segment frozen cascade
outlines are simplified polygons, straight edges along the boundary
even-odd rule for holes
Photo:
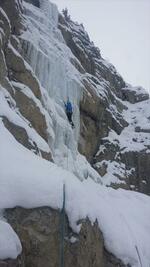
[[[62,194],[63,184],[66,183],[66,202],[65,211],[68,216],[70,226],[74,232],[79,232],[81,226],[76,223],[88,217],[93,225],[96,219],[103,234],[106,249],[127,265],[134,267],[150,267],[150,241],[149,237],[150,229],[149,221],[150,209],[150,201],[149,197],[139,193],[121,189],[115,190],[106,186],[102,186],[97,184],[90,179],[84,180],[90,177],[100,183],[100,177],[90,166],[84,157],[77,152],[77,144],[78,132],[74,132],[71,128],[65,114],[63,101],[69,95],[74,104],[75,114],[74,121],[76,125],[76,129],[79,129],[79,111],[78,107],[80,99],[82,96],[82,86],[80,83],[80,75],[70,63],[70,58],[73,56],[68,48],[66,47],[62,37],[55,24],[55,14],[51,20],[43,13],[45,9],[48,15],[52,13],[44,3],[41,11],[30,4],[25,4],[26,12],[25,18],[27,29],[22,36],[22,44],[28,60],[34,71],[38,76],[41,83],[42,102],[33,94],[32,89],[17,81],[11,81],[12,85],[20,90],[35,103],[46,119],[49,137],[50,146],[53,150],[55,164],[47,161],[34,154],[17,141],[4,125],[2,118],[0,120],[0,131],[1,135],[0,142],[0,242],[0,259],[12,258],[16,258],[21,251],[21,243],[11,227],[3,219],[2,209],[16,207],[33,208],[45,206],[49,206],[54,209],[61,209],[62,205]],[[107,138],[113,145],[118,139],[118,144],[126,149],[129,145],[130,150],[136,151],[137,145],[141,152],[144,146],[149,146],[148,132],[143,135],[139,132],[134,132],[135,125],[143,128],[141,129],[149,130],[149,100],[134,104],[128,103],[128,109],[124,110],[124,117],[129,124],[118,137],[112,130]],[[9,96],[9,92],[0,85],[0,113],[1,117],[5,116],[11,122],[23,128],[26,132],[31,142],[35,141],[39,147],[45,151],[49,152],[49,147],[45,141],[40,139],[34,128],[30,127],[27,120],[20,114],[13,97]],[[127,173],[125,165],[111,161],[108,167],[119,175],[123,172]],[[130,143],[132,135],[139,138],[140,142]],[[19,53],[9,44],[8,48],[13,50],[14,55],[20,57]],[[64,170],[56,165],[61,166],[70,170],[70,172]],[[116,106],[114,104],[114,108],[110,109],[114,115]],[[99,153],[105,150],[105,146],[101,147]],[[143,89],[140,88],[137,97],[137,99]],[[134,92],[134,88],[127,88],[132,91]],[[84,181],[81,183],[76,177]],[[27,69],[29,65],[25,62]],[[43,108],[46,107],[47,111]],[[71,171],[76,175],[74,176]]]
[[[43,89],[43,101],[46,108],[49,113],[53,123],[51,132],[55,132],[54,136],[49,135],[49,142],[52,150],[55,163],[70,170],[82,180],[89,176],[96,181],[100,181],[100,176],[90,166],[84,157],[79,154],[77,149],[78,139],[80,128],[80,123],[79,104],[82,97],[83,87],[80,74],[72,64],[70,59],[75,57],[74,56],[71,51],[66,45],[60,30],[57,28],[58,24],[58,11],[56,5],[51,3],[47,0],[40,0],[40,9],[28,3],[24,2],[26,22],[26,27],[28,30],[22,33],[21,39],[24,56],[27,61],[31,66],[39,80]],[[73,111],[73,120],[76,128],[73,131],[67,120],[64,108],[64,103],[67,99],[68,96],[73,104],[74,113]]]
[[[58,23],[58,11],[57,7],[54,3],[50,3],[50,1],[48,0],[42,1],[44,0],[40,0],[40,6],[41,10],[43,10],[47,18],[51,20],[52,21],[54,26],[57,27]]]
[[[82,86],[83,86],[80,82],[80,76],[78,72],[70,62],[70,60],[73,56],[69,48],[66,46],[60,31],[56,28],[58,19],[58,14],[57,7],[53,4],[48,1],[41,1],[41,7],[44,12],[46,12],[46,16],[50,16],[49,19],[37,8],[32,6],[32,10],[30,4],[24,3],[26,11],[27,18],[26,22],[28,30],[22,34],[23,49],[25,53],[25,57],[29,63],[31,65],[41,84],[48,92],[50,97],[60,104],[60,101],[65,101],[68,95],[71,100],[75,106],[78,105],[82,95]]]

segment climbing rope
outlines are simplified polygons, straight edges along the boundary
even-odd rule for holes
[[[65,229],[65,197],[66,199],[65,190],[65,184],[63,184],[63,203],[62,208],[60,214],[60,267],[64,267],[64,245]]]
[[[141,267],[143,267],[140,255],[138,247],[135,245],[135,247],[138,257],[140,264]]]
[[[65,231],[65,203],[66,199],[65,184],[63,184],[63,203],[62,208],[60,214],[60,262],[59,266],[62,267],[66,266],[64,264],[64,247]],[[67,156],[67,168],[69,171],[69,149],[68,147]],[[69,138],[69,128],[67,131],[67,139]],[[69,141],[69,140],[66,140],[67,144]]]

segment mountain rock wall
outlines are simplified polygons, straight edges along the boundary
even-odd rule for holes
[[[45,266],[55,267],[59,266],[61,259],[61,251],[62,242],[61,238],[62,232],[62,220],[60,211],[56,211],[46,207],[41,208],[25,210],[21,208],[17,208],[5,211],[5,215],[8,221],[13,227],[21,240],[23,248],[23,254],[16,260],[12,261],[13,265],[11,266],[30,267],[36,267]],[[78,223],[83,225],[82,226],[79,234],[74,234],[69,226],[67,215],[65,216],[64,231],[64,263],[66,267],[72,266],[73,267],[79,266],[80,267],[86,266],[87,267],[124,267],[124,265],[112,255],[107,252],[104,247],[104,242],[102,234],[100,231],[96,221],[92,226],[88,219]],[[4,266],[0,263],[0,267]]]
[[[101,55],[99,49],[94,46],[84,28],[83,25],[72,21],[69,16],[63,15],[59,15],[59,27],[67,44],[70,48],[72,52],[78,59],[83,67],[79,72],[84,73],[82,81],[84,85],[83,97],[80,103],[80,127],[79,150],[90,162],[103,178],[104,184],[113,186],[114,188],[121,187],[128,189],[135,190],[149,194],[150,190],[149,183],[149,139],[148,134],[150,126],[149,121],[149,113],[144,114],[144,105],[149,103],[149,94],[141,87],[132,87],[124,82],[122,78],[117,72],[113,65],[104,60]],[[146,129],[136,125],[141,123],[138,112],[140,109],[146,124]],[[143,145],[141,149],[141,142]],[[147,141],[145,143],[145,137]]]
[[[0,12],[1,18],[1,25],[3,31],[1,35],[0,52],[1,63],[0,74],[0,82],[1,86],[7,90],[4,94],[8,105],[10,109],[13,108],[14,112],[18,114],[19,118],[25,121],[26,127],[22,127],[23,123],[22,121],[22,125],[17,125],[17,121],[13,122],[12,121],[9,115],[3,115],[3,120],[6,127],[14,136],[19,142],[31,150],[49,160],[53,160],[50,152],[44,151],[40,148],[38,148],[38,144],[29,135],[30,128],[35,129],[40,136],[48,143],[48,137],[46,120],[40,109],[35,101],[29,95],[25,94],[24,89],[30,90],[31,94],[33,94],[36,100],[41,102],[41,93],[39,83],[28,64],[25,61],[19,52],[21,48],[20,42],[18,38],[24,28],[23,23],[23,9],[22,2],[18,1],[1,1],[1,8]],[[24,128],[28,128],[28,130]]]
[[[150,130],[149,95],[140,87],[133,88],[125,83],[112,64],[103,59],[99,50],[91,41],[83,26],[73,22],[58,14],[56,6],[52,5],[46,10],[47,1],[29,0],[24,1],[18,0],[0,0],[0,96],[5,106],[0,103],[0,116],[5,126],[18,142],[37,155],[64,168],[69,168],[81,181],[89,177],[99,183],[116,188],[120,187],[150,194],[150,139],[149,134]],[[60,212],[46,208],[42,208],[29,210],[21,208],[17,208],[6,211],[5,215],[8,221],[13,227],[22,241],[23,249],[22,255],[16,260],[0,261],[0,267],[10,267],[59,266],[60,240],[59,232],[60,222]],[[65,266],[108,267],[123,267],[123,264],[106,250],[103,237],[96,223],[92,226],[88,219],[83,222],[81,230],[78,235],[72,232],[66,215],[65,220]],[[64,109],[64,102],[69,95],[74,107],[73,119],[75,124],[75,130],[70,129]]]
[[[6,126],[16,138],[21,143],[38,154],[49,160],[53,160],[56,151],[55,142],[60,143],[53,136],[53,130],[57,136],[56,129],[62,127],[55,116],[47,119],[50,115],[51,110],[43,111],[45,107],[39,82],[37,77],[53,97],[60,100],[61,94],[64,101],[68,94],[74,103],[74,115],[73,119],[76,126],[75,135],[80,153],[83,154],[101,176],[102,175],[104,183],[108,185],[119,186],[137,190],[149,194],[149,153],[149,113],[144,114],[144,103],[148,106],[149,100],[149,95],[140,87],[134,88],[126,85],[122,78],[111,64],[103,59],[98,48],[96,48],[85,31],[83,25],[80,25],[59,15],[59,28],[62,34],[58,31],[54,33],[55,38],[65,46],[65,42],[71,50],[74,56],[69,54],[69,68],[73,67],[78,72],[78,85],[72,76],[62,84],[58,77],[66,74],[61,71],[64,65],[59,64],[57,79],[53,79],[54,71],[46,74],[47,69],[52,69],[57,60],[47,60],[46,56],[41,55],[47,48],[43,46],[43,52],[37,51],[35,46],[33,46],[33,42],[29,43],[24,36],[29,26],[24,15],[25,14],[32,18],[32,11],[29,12],[23,5],[22,1],[15,2],[11,1],[1,1],[1,26],[3,30],[1,41],[1,50],[0,54],[1,62],[0,76],[1,84],[9,93],[9,105],[15,105],[22,117],[26,120],[28,127],[32,127],[37,133],[50,147],[51,152],[44,151],[40,148],[35,140],[29,141],[31,139],[26,129],[19,125],[15,125],[8,117],[3,116],[4,121]],[[144,128],[139,122],[139,109],[143,113],[144,119],[148,123]],[[38,8],[40,5],[40,1],[26,1]],[[126,139],[129,141],[122,147],[122,139]],[[25,93],[26,89],[31,91],[32,97]],[[55,13],[54,24],[57,25],[57,15]],[[69,144],[75,146],[72,136]],[[64,143],[66,134],[67,129],[65,127],[64,132]],[[129,139],[128,129],[132,133]],[[112,182],[107,176],[113,176]],[[52,25],[49,28],[51,32],[54,26]],[[51,55],[55,53],[49,48]],[[128,147],[128,153],[126,150],[130,143],[132,148]],[[135,115],[131,119],[132,111]],[[69,128],[69,135],[73,135]],[[119,170],[117,174],[117,169],[122,171],[120,176]],[[58,88],[60,83],[63,88]],[[134,125],[131,130],[130,124]],[[42,71],[38,68],[40,64]],[[68,49],[65,53],[70,53]],[[58,163],[61,159],[56,159]],[[55,89],[56,94],[52,93]],[[124,114],[129,113],[128,117]],[[8,15],[4,14],[5,10]],[[12,23],[13,16],[15,19]],[[53,12],[53,8],[49,13]],[[28,64],[32,65],[32,69]],[[47,129],[51,126],[51,130]]]

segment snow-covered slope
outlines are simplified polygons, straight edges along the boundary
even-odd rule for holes
[[[0,75],[0,175],[0,210],[17,206],[21,206],[26,208],[48,206],[59,210],[62,206],[63,183],[66,185],[66,213],[73,231],[78,233],[80,228],[77,222],[81,219],[88,217],[93,224],[96,219],[104,237],[105,247],[125,264],[129,264],[133,267],[149,267],[150,261],[149,251],[150,247],[149,234],[150,200],[148,196],[135,192],[120,189],[115,190],[104,185],[119,184],[134,190],[136,180],[140,175],[140,180],[148,189],[149,147],[150,143],[149,132],[149,97],[142,88],[133,88],[126,84],[112,65],[102,58],[99,51],[90,40],[82,25],[69,21],[58,14],[57,7],[48,0],[33,1],[6,0],[0,9],[1,18],[0,27],[0,58],[1,62]],[[0,244],[0,259],[15,258],[21,251],[21,243],[11,228],[1,216],[0,223],[1,227]],[[68,96],[73,104],[73,118],[75,129],[70,128],[63,104]],[[134,153],[147,161],[146,178],[140,170],[138,163],[134,159]],[[91,167],[87,159],[92,163],[95,169]],[[39,3],[35,6],[28,2]],[[7,9],[11,4],[11,13]]]
[[[150,183],[149,174],[149,159],[150,149],[149,151],[150,137],[149,135],[150,131],[150,109],[149,111],[150,101],[148,95],[145,90],[138,87],[134,88],[130,87],[122,90],[126,92],[129,101],[125,98],[123,103],[127,108],[123,111],[123,116],[128,124],[122,131],[119,135],[113,130],[110,131],[107,137],[106,137],[101,140],[101,144],[95,158],[96,158],[95,168],[101,170],[104,168],[108,170],[104,174],[103,179],[104,183],[108,185],[112,183],[120,183],[120,180],[122,180],[122,185],[128,184],[130,189],[144,192],[149,194],[149,187]],[[112,173],[114,177],[114,180],[110,178]],[[112,151],[112,153],[108,154],[108,151]],[[130,92],[129,94],[128,89]]]
[[[90,178],[83,182],[79,181],[73,174],[58,167],[54,164],[47,161],[36,156],[19,144],[5,128],[1,120],[0,125],[1,138],[0,139],[0,158],[2,159],[0,163],[1,171],[0,204],[1,209],[13,207],[18,205],[27,208],[45,206],[49,206],[55,209],[61,208],[63,200],[63,183],[66,187],[66,204],[65,209],[69,219],[70,225],[74,231],[78,233],[80,229],[80,225],[75,224],[81,219],[88,217],[92,223],[97,219],[104,236],[106,248],[120,259],[126,264],[133,266],[140,266],[140,262],[138,257],[137,250],[139,251],[143,266],[148,267],[150,260],[150,241],[149,237],[150,229],[149,221],[150,207],[150,198],[139,193],[122,190],[116,190],[100,185],[95,184]],[[4,251],[4,246],[0,248],[0,258],[15,257],[20,251],[20,246],[16,237],[11,235],[11,249],[9,240],[6,242],[4,234],[0,238],[1,245],[5,241],[6,246]],[[5,224],[3,222],[1,230],[7,231]],[[7,167],[9,161],[9,169]],[[17,163],[18,167],[14,167]]]

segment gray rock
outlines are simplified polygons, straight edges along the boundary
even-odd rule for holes
[[[149,98],[149,94],[144,89],[140,87],[135,87],[137,88],[131,87],[132,88],[125,87],[127,88],[122,88],[121,92],[122,94],[122,100],[128,101],[133,104],[136,103],[150,99]]]
[[[46,207],[42,207],[44,208],[28,209],[18,208],[6,210],[5,215],[8,221],[12,226],[20,238],[23,248],[22,256],[18,258],[18,262],[21,258],[21,263],[20,267],[42,267],[58,267],[60,262],[60,212]],[[107,252],[107,257],[106,255],[106,251],[104,248],[104,243],[102,235],[98,227],[97,222],[92,226],[88,219],[81,221],[82,225],[80,232],[78,235],[72,232],[68,222],[67,216],[65,216],[65,230],[64,253],[64,259],[65,267],[108,267],[108,266],[115,267],[119,266],[124,267],[120,260],[118,260],[113,256]],[[113,265],[107,265],[110,261]]]
[[[12,80],[18,81],[28,86],[32,91],[37,98],[41,99],[41,93],[39,83],[37,79],[33,73],[31,69],[27,68],[23,59],[21,56],[21,55],[14,53],[13,49],[10,47],[8,47],[6,51],[6,60],[7,66],[9,70],[9,78]]]
[[[40,6],[40,0],[25,0],[25,1],[34,5],[39,8]]]
[[[20,1],[18,0],[1,0],[0,3],[0,5],[6,13],[10,21],[11,27],[11,33],[18,35],[20,35],[20,30],[24,28],[23,26],[22,19],[22,15],[23,9]],[[15,1],[17,1],[17,5],[16,3]]]

